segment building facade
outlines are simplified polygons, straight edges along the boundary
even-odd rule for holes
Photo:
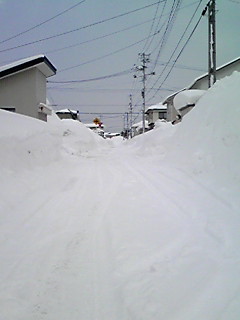
[[[56,69],[44,55],[39,55],[31,58],[20,60],[6,66],[0,67],[0,108],[7,110],[14,111],[17,113],[39,119],[47,122],[47,115],[51,113],[51,109],[46,106],[46,78],[56,74]]]

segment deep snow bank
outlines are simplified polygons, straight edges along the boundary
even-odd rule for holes
[[[240,109],[239,105],[240,97],[240,73],[236,72],[230,76],[216,82],[214,86],[203,96],[200,99],[193,110],[186,115],[181,123],[177,125],[177,129],[170,143],[171,147],[167,156],[168,160],[171,159],[176,165],[189,170],[195,174],[206,173],[224,181],[234,182],[240,184],[240,172],[239,168],[240,158],[240,133],[239,129]]]
[[[195,175],[208,175],[216,180],[221,181],[230,185],[234,184],[240,186],[240,172],[239,168],[240,158],[240,132],[239,128],[240,110],[239,104],[240,98],[240,72],[235,72],[230,76],[216,82],[214,86],[207,91],[199,100],[194,108],[184,117],[182,122],[174,126],[168,123],[159,122],[157,127],[153,130],[143,135],[135,137],[132,141],[128,141],[129,146],[134,148],[136,153],[147,156],[149,155],[158,157],[158,161],[164,162]]]
[[[158,120],[155,125],[155,127],[153,130],[149,131],[144,134],[136,136],[131,140],[126,141],[124,147],[128,146],[130,151],[142,156],[149,156],[153,157],[156,156],[160,157],[164,159],[169,148],[169,141],[176,131],[177,127],[173,125],[169,122]]]
[[[26,168],[30,168],[37,165],[42,166],[46,165],[53,161],[57,161],[62,156],[66,153],[73,155],[85,155],[96,151],[106,145],[105,141],[100,137],[88,129],[81,123],[71,120],[60,120],[54,117],[49,117],[49,122],[44,122],[33,118],[0,110],[0,121],[1,125],[0,138],[0,165],[9,169],[16,170]]]

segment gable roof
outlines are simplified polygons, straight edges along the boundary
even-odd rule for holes
[[[14,62],[0,67],[0,79],[14,74],[20,72],[30,69],[34,67],[38,68],[46,77],[46,78],[55,75],[57,70],[56,69],[48,59],[46,56],[41,54],[41,55],[34,56],[16,61]]]
[[[238,70],[240,67],[239,68],[240,64],[240,57],[239,57],[235,59],[230,61],[229,62],[224,64],[219,67],[216,68],[216,73],[217,73],[222,70],[232,65],[233,64],[238,64]],[[208,77],[208,73],[206,73],[201,76],[195,79],[186,89],[192,89],[193,86],[198,82],[203,79]]]
[[[191,84],[184,88],[166,97],[165,99],[162,103],[164,104],[171,103],[176,95],[182,91],[192,89],[193,87],[196,83],[204,78],[208,77],[208,73],[205,73],[205,74],[195,79]],[[239,64],[240,66],[240,57],[237,58],[221,66],[216,69],[216,72],[218,72],[223,69],[224,69],[229,66],[233,64]]]
[[[153,110],[166,110],[167,108],[168,107],[164,105],[161,103],[157,103],[159,104],[152,105],[147,108],[146,113],[148,113]]]

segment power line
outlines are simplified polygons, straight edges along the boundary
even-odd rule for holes
[[[170,12],[167,14],[163,14],[164,10],[165,10],[166,2],[165,2],[160,16],[159,19],[158,23],[155,30],[157,30],[161,31],[164,26],[167,22],[167,20],[164,22],[160,28],[159,30],[160,21],[161,23],[161,18],[164,16],[166,16],[170,14]],[[177,10],[179,11],[183,9],[187,8],[199,2],[197,1],[195,1],[187,5],[183,6],[182,6]],[[162,38],[161,38],[158,45],[151,51],[151,54],[153,54],[157,49],[162,40]],[[154,37],[153,37],[150,42],[147,48],[147,51],[151,45],[153,41]]]
[[[75,80],[59,81],[46,81],[49,83],[58,83],[62,84],[73,83],[80,83],[94,81],[101,80],[114,77],[121,76],[129,73],[132,72],[132,69],[129,69],[127,70],[113,74],[108,75],[94,78],[79,80]]]
[[[75,90],[79,92],[79,91],[84,92],[94,92],[98,91],[103,92],[108,91],[112,92],[113,91],[119,92],[124,91],[134,91],[138,92],[139,90],[139,89],[121,88],[116,89],[110,88],[112,89],[104,88],[88,88],[70,87],[48,87],[49,90],[56,90],[63,91],[67,90],[72,91],[70,90],[74,91]],[[174,92],[175,90],[176,89],[165,88],[160,89],[164,91]],[[158,88],[153,88],[153,90],[158,90]]]
[[[44,41],[45,41],[58,37],[65,35],[81,30],[98,25],[115,19],[134,13],[144,9],[146,9],[155,5],[159,3],[157,2],[156,2],[149,5],[123,13],[103,20],[92,23],[88,25],[84,26],[71,30],[54,35],[44,38],[30,42],[17,46],[9,48],[2,50],[0,50],[0,52],[4,52],[8,51],[22,47],[28,46],[32,44],[38,43]],[[166,1],[167,0],[162,0],[162,2]]]
[[[189,36],[184,45],[180,51],[173,64],[168,73],[164,79],[161,83],[158,89],[155,93],[148,101],[155,97],[158,91],[160,90],[162,85],[164,84],[166,80],[169,76],[177,61],[183,52],[185,48],[190,40],[192,36],[196,30],[203,16],[203,14],[201,14],[201,15],[193,29]]]
[[[63,50],[68,49],[75,47],[98,40],[114,35],[137,27],[145,24],[154,20],[155,19],[148,19],[143,22],[136,24],[126,28],[121,29],[117,31],[106,34],[102,36],[97,37],[92,39],[80,42],[72,45],[66,46],[56,49],[45,52],[46,54],[58,52]],[[181,8],[179,9],[184,9],[198,2],[199,1],[196,1],[192,3]],[[162,13],[159,19],[159,20],[162,16]],[[151,43],[153,39],[153,37],[152,36]],[[166,0],[164,5],[165,7],[166,2]],[[157,27],[155,30],[156,33],[157,29]],[[148,36],[151,37],[151,35]]]
[[[174,49],[170,57],[169,58],[168,62],[165,64],[164,68],[161,73],[157,79],[154,83],[152,87],[147,91],[151,91],[156,84],[159,80],[168,66],[171,60],[178,48],[189,27],[193,20],[203,0],[200,0],[197,7],[196,8],[185,29],[177,44]]]
[[[157,61],[161,53],[162,52],[165,45],[172,30],[174,23],[176,19],[176,16],[178,12],[179,8],[180,5],[182,0],[177,0],[177,2],[174,0],[169,17],[166,28],[165,29],[162,39],[160,41],[160,47],[157,56],[156,61]],[[156,65],[155,63],[153,70],[155,69]]]
[[[162,9],[161,14],[158,20],[157,27],[156,25],[155,31],[158,30],[159,26],[163,16],[164,16],[163,13],[164,13],[167,2],[167,0],[164,4],[163,8]],[[146,46],[145,51],[149,49],[152,43],[154,38],[152,38],[150,42],[149,41],[147,48]],[[161,31],[166,22],[166,20],[160,28],[159,31]]]
[[[147,44],[148,44],[149,39],[152,32],[153,28],[155,22],[159,7],[160,3],[160,0],[157,5],[157,6],[154,17],[152,21],[151,27],[150,28],[149,35],[145,44],[143,48],[142,52],[145,52]],[[165,1],[165,6],[167,2],[168,1]]]
[[[47,23],[64,14],[75,8],[87,0],[83,0],[65,10],[50,18],[30,28],[6,39],[1,41],[0,40],[0,44],[4,43],[8,41],[24,34],[41,26]]]
[[[151,19],[145,21],[123,29],[113,32],[88,40],[72,45],[68,46],[65,46],[61,48],[52,50],[51,51],[47,51],[46,54],[51,53],[57,52],[66,49],[68,49],[79,46],[80,45],[88,43],[105,38],[122,32],[127,31],[131,29],[135,28],[141,25],[143,25],[153,20]]]
[[[95,58],[91,60],[89,60],[83,63],[66,68],[58,71],[58,73],[62,72],[75,68],[85,65],[89,63],[91,63],[102,59],[108,57],[125,50],[134,46],[146,40],[146,38],[144,38],[134,43],[122,48],[105,55]],[[154,35],[158,33],[157,31],[155,34],[151,35],[153,37]]]
[[[176,66],[176,63],[174,67],[179,69],[183,69],[195,71],[206,72],[206,69],[194,67],[183,65],[177,64]],[[164,66],[169,62],[160,62],[158,63],[157,64],[157,65]],[[174,61],[170,62],[168,63],[174,63]]]
[[[104,107],[102,106],[109,107],[126,107],[126,105],[122,104],[55,104],[51,106],[56,107],[67,107],[71,108],[84,107]]]

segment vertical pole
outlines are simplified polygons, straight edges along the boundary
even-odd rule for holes
[[[210,0],[208,6],[208,86],[211,87],[216,81],[216,23],[215,14],[216,10],[215,5],[215,0]]]
[[[132,96],[130,93],[130,101],[129,106],[130,120],[130,138],[132,138],[132,127],[133,123],[132,123],[133,121],[132,116],[133,116],[132,112],[133,114],[132,100]]]
[[[146,90],[145,86],[146,74],[145,70],[146,66],[145,54],[142,55],[144,55],[143,58],[143,94],[142,92],[143,98],[143,134],[145,131],[145,88]]]
[[[211,85],[211,67],[212,63],[211,56],[211,31],[210,14],[210,3],[209,1],[208,8],[208,86],[210,89]]]
[[[215,0],[212,0],[212,22],[213,26],[212,33],[213,42],[212,46],[213,56],[213,83],[217,82],[216,81],[216,15],[215,17],[216,11],[216,4]]]
[[[126,131],[127,139],[129,139],[129,114],[130,113],[126,112]]]
[[[124,112],[123,117],[123,138],[125,135],[125,115],[126,115]]]
[[[145,89],[146,83],[145,85],[146,75],[146,58],[145,53],[143,53],[141,54],[142,64],[142,70],[143,74],[142,79],[143,84],[142,93],[142,100],[143,98],[142,107],[142,120],[143,134],[145,131],[145,91],[146,87]]]

